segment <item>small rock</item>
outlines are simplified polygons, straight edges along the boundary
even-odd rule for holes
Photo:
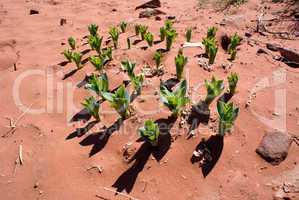
[[[252,37],[252,34],[248,32],[245,32],[245,36],[249,38],[250,37]]]
[[[137,10],[138,9],[152,8],[156,8],[161,7],[161,3],[160,0],[152,0],[150,1],[145,3],[141,5],[136,7],[135,9]]]
[[[38,188],[39,186],[39,182],[36,182],[34,185],[34,189]]]
[[[116,12],[118,10],[114,8],[113,7],[112,12]]]
[[[67,23],[67,20],[65,18],[61,18],[60,21],[60,26],[62,26]]]
[[[157,21],[161,21],[163,19],[159,16],[156,16],[155,19]]]
[[[284,58],[286,64],[292,64],[292,66],[297,67],[299,67],[299,54],[297,50],[286,48],[280,47],[278,50],[283,58]]]
[[[157,9],[148,8],[144,10],[139,13],[139,18],[150,18],[150,17],[162,14],[167,14]]]
[[[37,10],[31,9],[30,11],[30,15],[34,15],[39,14],[39,11]]]
[[[170,20],[175,20],[176,18],[176,16],[167,16],[167,19]]]
[[[273,165],[277,165],[281,163],[287,157],[289,148],[291,144],[292,140],[292,139],[287,133],[275,132],[269,132],[264,135],[264,136],[260,144],[256,150],[256,153],[260,155],[265,160]]]
[[[294,14],[294,18],[297,20],[299,20],[299,12],[298,12]]]
[[[269,53],[265,50],[261,48],[260,47],[257,51],[258,56],[260,54],[267,54]]]

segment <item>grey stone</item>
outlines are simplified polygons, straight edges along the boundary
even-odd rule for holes
[[[292,137],[286,133],[276,132],[269,132],[265,134],[256,151],[262,158],[273,165],[278,165],[287,157],[289,148],[291,144],[292,140]]]
[[[153,16],[156,16],[162,14],[167,14],[157,9],[154,9],[148,8],[140,12],[139,17],[140,18],[149,18]]]

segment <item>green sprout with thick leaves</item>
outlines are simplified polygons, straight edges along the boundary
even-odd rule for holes
[[[154,37],[152,33],[148,32],[144,35],[145,42],[146,41],[151,48],[153,45]]]
[[[207,36],[208,39],[215,38],[217,30],[217,28],[215,27],[210,27],[209,29],[208,27]]]
[[[170,20],[166,20],[165,23],[165,29],[168,30],[172,30],[173,28],[173,22]]]
[[[117,27],[112,27],[111,29],[110,27],[109,33],[112,39],[114,46],[114,47],[116,50],[118,46],[119,34],[119,29],[118,31]]]
[[[236,91],[237,84],[239,79],[239,77],[237,73],[231,73],[230,76],[227,77],[229,85],[229,93],[232,95],[234,95]]]
[[[160,41],[164,41],[165,39],[166,34],[166,30],[165,27],[161,27],[160,30]]]
[[[202,42],[205,47],[205,52],[206,54],[209,58],[209,64],[213,64],[215,61],[215,60],[218,50],[217,42],[216,42],[215,38],[207,38],[203,39],[203,42]]]
[[[149,142],[152,146],[158,146],[158,140],[160,133],[159,127],[157,123],[156,123],[152,120],[146,120],[144,124],[144,127],[139,128],[138,131],[140,136],[145,139],[145,141]]]
[[[97,35],[98,27],[98,25],[94,24],[90,24],[88,27],[88,28],[90,35],[95,36]]]
[[[88,83],[86,84],[85,88],[90,90],[94,92],[98,95],[102,97],[102,93],[104,92],[108,92],[109,87],[109,83],[108,78],[106,73],[105,73],[98,75],[94,74],[88,79]]]
[[[217,109],[219,116],[219,128],[218,133],[220,136],[224,136],[226,132],[231,131],[232,128],[234,124],[234,122],[238,116],[239,112],[239,108],[234,106],[233,103],[225,103],[221,101],[218,101],[217,104]]]
[[[104,65],[106,61],[104,57],[102,56],[91,56],[89,59],[90,63],[94,66],[97,71],[101,72],[103,69]]]
[[[124,21],[123,20],[120,24],[120,28],[122,33],[125,33],[127,28],[128,23]]]
[[[130,96],[128,92],[126,90],[124,85],[122,85],[113,93],[107,92],[103,92],[102,94],[103,98],[110,102],[111,106],[116,110],[123,119],[125,119],[130,116],[129,108],[130,100]]]
[[[210,105],[216,97],[222,93],[224,89],[224,85],[223,80],[218,80],[213,76],[211,80],[212,81],[209,81],[205,80],[205,86],[207,90],[207,95],[205,99],[205,103],[208,105]]]
[[[140,26],[142,25],[136,24],[134,27],[135,31],[135,35],[138,36],[140,32]]]
[[[90,115],[94,117],[97,120],[95,121],[100,121],[99,112],[99,102],[92,96],[84,100],[84,102],[82,104],[88,111]]]
[[[76,42],[74,38],[73,37],[69,37],[68,39],[68,43],[72,50],[75,50],[76,48]]]
[[[173,118],[174,117],[178,117],[180,114],[184,106],[189,102],[189,98],[187,96],[186,98],[187,88],[187,82],[186,80],[182,80],[175,89],[174,91],[169,91],[166,86],[162,83],[161,85],[160,83],[160,93],[161,101],[162,101],[164,105],[168,107],[172,113]]]
[[[192,33],[192,28],[187,28],[186,33],[186,41],[189,42],[191,41]]]
[[[149,26],[144,25],[140,25],[139,30],[139,31],[141,35],[141,39],[144,40],[145,38],[145,34],[147,33],[148,27]]]
[[[177,79],[180,80],[182,79],[184,68],[187,63],[188,59],[188,58],[183,55],[183,54],[179,52],[177,56],[175,57],[176,73]]]
[[[231,55],[230,60],[235,60],[237,52],[237,47],[240,43],[241,41],[241,37],[239,36],[235,33],[231,38],[230,43],[228,47],[228,53]]]
[[[80,52],[73,52],[72,57],[72,59],[75,63],[78,69],[81,69],[83,67],[81,63],[82,55]]]
[[[99,37],[98,35],[92,36],[94,35],[90,35],[88,38],[88,42],[92,50],[98,51],[97,52],[100,56],[101,52],[101,48],[103,37]]]
[[[71,50],[67,49],[68,50],[64,50],[63,54],[68,61],[68,62],[72,62],[73,56],[73,54]]]
[[[113,59],[112,55],[112,51],[113,51],[111,47],[107,47],[104,51],[103,49],[101,56],[103,57],[109,61],[111,61]]]
[[[127,72],[129,77],[131,78],[135,76],[134,71],[134,69],[136,65],[136,63],[134,63],[128,60],[123,61],[121,62],[121,66],[122,70]]]
[[[140,75],[131,77],[131,81],[133,85],[135,92],[136,90],[137,95],[140,95],[141,94],[141,90],[143,85],[144,79],[144,74],[141,73]]]
[[[170,50],[175,39],[177,35],[177,32],[173,29],[171,30],[166,30],[165,34],[166,40],[166,50],[169,51],[170,51]]]
[[[153,57],[153,61],[154,60],[156,64],[156,68],[158,69],[159,68],[161,64],[162,54],[160,51],[156,51]]]

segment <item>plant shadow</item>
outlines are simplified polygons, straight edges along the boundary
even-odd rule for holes
[[[175,86],[180,82],[178,79],[174,78],[169,78],[169,79],[165,81],[161,81],[162,84],[170,91],[172,91]]]
[[[204,101],[200,101],[198,104],[194,105],[192,105],[191,112],[187,120],[187,122],[190,126],[188,132],[188,138],[189,140],[192,136],[191,131],[192,131],[198,128],[198,126],[202,123],[206,125],[208,124],[210,117],[210,110],[208,106]]]
[[[208,140],[204,140],[204,139],[197,145],[196,150],[198,152],[203,152],[203,154],[199,157],[197,157],[193,155],[191,158],[191,163],[193,164],[200,161],[204,158],[205,158],[205,162],[204,162],[200,165],[204,177],[207,177],[208,175],[212,170],[215,166],[219,159],[222,153],[224,144],[224,137],[219,135],[212,135]]]
[[[85,138],[79,143],[82,146],[91,146],[92,144],[92,149],[90,150],[89,157],[91,157],[102,150],[106,145],[111,135],[116,131],[118,131],[123,123],[123,119],[121,118],[120,118],[116,121],[109,127],[103,131],[91,134],[92,135],[89,135]]]
[[[62,79],[63,80],[65,80],[70,77],[74,75],[78,70],[77,68],[75,69],[74,69],[66,74],[64,76]]]
[[[95,126],[98,122],[99,121],[94,120],[96,121],[92,121],[88,123],[85,127],[76,129],[77,130],[69,134],[66,138],[66,140],[68,140],[72,139],[76,137],[82,137],[84,135]],[[89,117],[90,119],[91,115],[90,117],[88,116],[86,116]]]
[[[57,65],[61,66],[65,66],[69,63],[71,62],[68,61],[63,61],[57,64]]]
[[[217,102],[220,101],[224,102],[225,103],[229,102],[230,100],[233,96],[234,95],[228,92],[225,92],[222,96],[218,98]]]
[[[135,42],[134,40],[132,44],[135,45],[136,45],[143,41],[143,40],[140,39],[136,39]]]
[[[128,194],[131,192],[134,186],[136,181],[139,174],[144,168],[151,154],[159,162],[166,154],[170,148],[171,144],[171,138],[170,131],[174,124],[177,118],[170,117],[166,119],[160,119],[155,121],[159,127],[160,133],[158,141],[158,146],[154,147],[150,144],[148,142],[144,142],[135,154],[129,161],[129,163],[134,162],[132,166],[129,169],[122,173],[112,186],[112,187],[116,188],[116,192],[121,192],[125,190]]]

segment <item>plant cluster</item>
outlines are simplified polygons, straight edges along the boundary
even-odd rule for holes
[[[241,37],[239,36],[236,33],[231,37],[229,46],[228,47],[228,53],[229,53],[231,57],[230,56],[230,60],[235,60],[237,52],[237,47],[240,43],[241,41]]]
[[[160,130],[159,129],[158,124],[151,120],[146,120],[144,124],[144,127],[142,127],[138,129],[139,135],[143,138],[153,146],[158,146],[158,139],[160,134]]]
[[[215,61],[216,56],[218,51],[218,47],[216,39],[216,35],[217,29],[216,27],[212,27],[208,29],[207,33],[207,37],[203,39],[203,42],[202,42],[205,47],[205,53],[208,57],[209,59],[209,64],[213,64]]]
[[[188,58],[184,56],[182,52],[179,52],[177,56],[175,58],[176,74],[178,80],[181,80],[182,78],[185,65],[187,64]]]
[[[138,75],[135,74],[134,71],[136,64],[128,60],[126,60],[121,62],[121,67],[123,71],[127,72],[128,75],[131,81],[135,91],[138,95],[140,95],[142,87],[144,80],[144,75],[142,73]]]

